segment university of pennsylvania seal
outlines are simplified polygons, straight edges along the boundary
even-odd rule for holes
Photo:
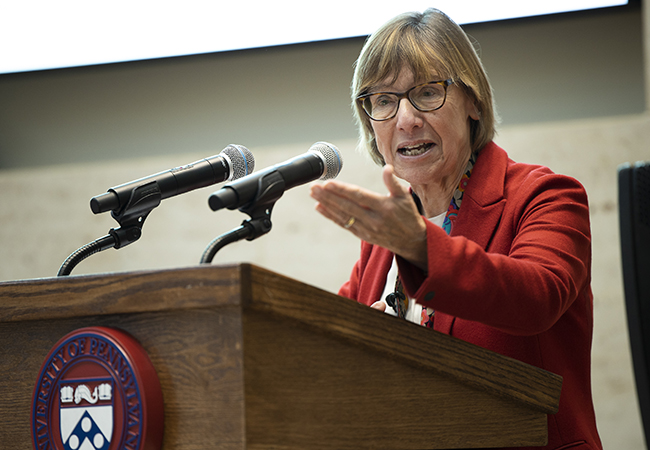
[[[45,359],[36,382],[32,400],[31,420],[32,438],[34,450],[159,450],[162,444],[164,416],[162,394],[157,374],[145,351],[133,337],[121,330],[102,327],[89,327],[76,330],[63,337],[52,349]]]

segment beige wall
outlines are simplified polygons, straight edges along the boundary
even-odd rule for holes
[[[346,156],[341,179],[383,192],[378,169],[355,151],[355,133],[346,103],[351,67],[362,41],[354,40],[173,60],[0,77],[0,165],[0,280],[54,276],[63,260],[78,247],[106,233],[115,223],[108,214],[92,216],[87,201],[109,187],[214,154],[230,142],[245,144],[254,152],[259,169],[304,152],[314,141],[327,140],[336,144]],[[582,181],[590,196],[593,239],[593,286],[595,297],[595,330],[593,354],[593,387],[598,422],[605,449],[630,450],[644,448],[630,359],[621,278],[618,239],[616,167],[623,162],[650,159],[650,93],[644,73],[650,75],[650,7],[642,12],[565,16],[547,21],[535,20],[474,27],[468,31],[481,42],[483,56],[492,79],[504,120],[496,140],[517,160],[543,164]],[[215,263],[249,261],[334,292],[346,278],[358,254],[358,240],[316,215],[305,186],[288,191],[274,208],[272,233],[255,241],[234,244],[216,255]],[[196,264],[210,239],[238,225],[246,217],[236,211],[211,212],[207,206],[208,188],[166,200],[148,218],[141,241],[118,251],[110,249],[81,263],[73,274],[179,267]],[[612,24],[625,29],[633,43],[606,54],[605,42],[617,38],[599,31]],[[624,87],[608,87],[610,114],[592,99],[614,73],[627,74]],[[254,109],[246,86],[259,86],[267,93]],[[642,36],[629,31],[642,16],[645,23]],[[571,84],[553,91],[554,84],[543,84],[548,79]],[[530,62],[520,60],[529,49],[535,49]],[[565,30],[577,29],[578,43]],[[519,51],[515,62],[508,62],[508,56]],[[572,54],[572,44],[582,46]],[[549,48],[541,47],[547,36]]]

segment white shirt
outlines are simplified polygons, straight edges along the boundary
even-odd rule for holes
[[[385,313],[396,316],[395,310],[387,304],[385,299],[388,294],[394,292],[398,269],[395,258],[394,258],[390,269],[387,275],[384,291],[380,300],[386,304]],[[405,319],[411,322],[419,324],[421,323],[422,306],[418,304],[418,305],[411,299],[409,299],[407,310],[405,315]],[[428,219],[431,222],[441,227],[442,227],[446,215],[446,211],[439,215]]]

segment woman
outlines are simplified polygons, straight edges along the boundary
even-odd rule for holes
[[[563,376],[563,385],[558,414],[549,415],[547,449],[601,449],[591,396],[592,295],[590,285],[591,251],[589,217],[586,192],[575,179],[555,174],[545,167],[515,163],[493,141],[495,121],[491,89],[482,65],[465,33],[443,13],[433,8],[424,12],[397,16],[368,39],[357,62],[352,86],[354,107],[363,145],[383,168],[383,179],[389,195],[378,194],[335,180],[311,187],[317,211],[362,239],[361,255],[348,282],[341,289],[339,294]],[[401,186],[396,177],[408,182],[410,189]]]

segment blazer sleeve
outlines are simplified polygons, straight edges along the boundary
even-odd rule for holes
[[[364,274],[372,252],[372,246],[362,241],[361,242],[360,258],[355,264],[351,273],[349,280],[344,283],[339,290],[338,295],[349,298],[353,300],[359,301],[360,295],[361,279]]]
[[[404,260],[398,257],[399,269],[407,292],[419,303],[450,315],[485,324],[511,334],[532,335],[545,331],[552,327],[579,295],[591,295],[590,284],[591,243],[587,195],[581,184],[572,178],[547,172],[541,176],[527,177],[511,188],[506,200],[504,210],[486,249],[474,242],[471,236],[449,236],[440,228],[432,224],[427,225],[428,272],[424,273]],[[461,210],[458,220],[470,220],[474,206],[470,204],[466,211]],[[482,226],[478,221],[474,225],[478,230]]]

